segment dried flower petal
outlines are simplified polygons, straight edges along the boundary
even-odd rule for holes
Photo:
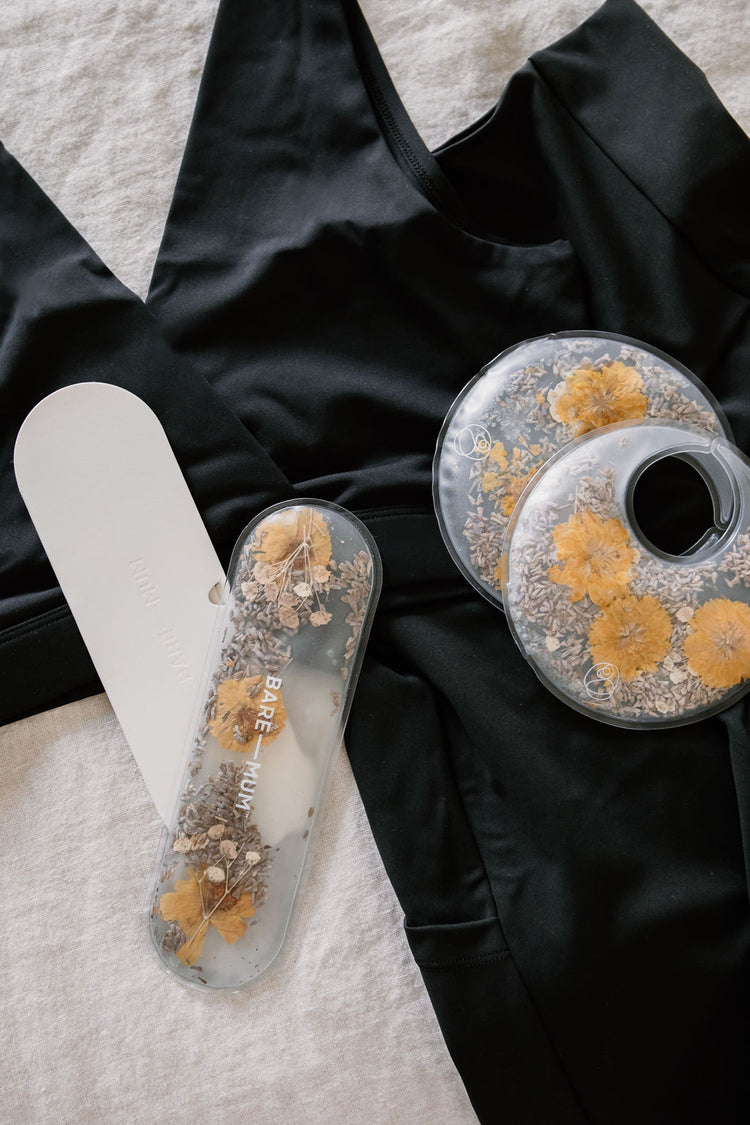
[[[221,839],[226,831],[226,827],[224,823],[219,822],[211,826],[207,831],[208,838],[214,840]]]
[[[186,934],[187,939],[177,951],[176,956],[185,966],[192,966],[199,957],[209,925],[213,925],[226,941],[232,943],[244,934],[247,927],[243,919],[251,917],[255,912],[250,892],[244,892],[238,900],[228,893],[220,894],[215,904],[204,903],[198,876],[191,869],[188,879],[177,882],[175,891],[162,895],[159,907],[162,918],[168,922],[175,921]]]
[[[261,691],[264,681],[262,675],[239,680],[229,679],[220,683],[217,690],[216,714],[209,724],[209,729],[224,749],[247,753],[261,733],[266,744],[270,742],[283,730],[287,716],[281,692],[274,692],[274,700],[267,700],[265,691]],[[269,723],[272,729],[268,730]]]
[[[306,582],[302,582],[295,585],[293,589],[294,594],[303,599],[309,597],[312,593],[312,588],[310,584]]]
[[[655,597],[649,595],[639,598],[633,594],[613,600],[605,606],[590,628],[588,638],[592,662],[615,665],[623,681],[630,681],[643,672],[655,672],[659,663],[666,657],[671,645],[672,626],[669,614]]]
[[[688,668],[708,686],[714,688],[729,688],[750,677],[750,607],[745,603],[723,598],[716,598],[708,601],[696,610],[691,622],[691,631],[683,643],[683,650],[688,662]]]
[[[551,415],[555,421],[574,427],[574,431],[577,436],[617,421],[641,418],[646,414],[649,399],[641,392],[644,385],[642,377],[634,367],[616,360],[596,368],[579,368],[549,391],[548,398]]]
[[[508,469],[508,460],[506,448],[502,442],[496,441],[492,446],[488,454],[488,460],[498,466],[502,472]]]
[[[223,883],[225,879],[225,873],[223,868],[216,866],[209,866],[206,871],[206,875],[210,882],[215,883]]]
[[[637,553],[630,545],[630,537],[622,523],[614,517],[604,520],[589,509],[584,509],[553,529],[553,539],[558,557],[564,566],[550,568],[548,577],[553,582],[571,587],[570,602],[578,601],[586,595],[597,605],[605,605],[614,598],[627,592],[632,564]]]
[[[181,854],[186,854],[191,850],[192,846],[190,838],[186,836],[184,836],[174,841],[172,850]]]
[[[290,607],[285,607],[279,608],[279,620],[282,626],[293,629],[296,629],[299,625],[299,615]]]
[[[502,482],[501,476],[497,472],[489,471],[482,475],[481,487],[484,492],[489,492],[495,490],[501,486]]]
[[[332,548],[330,534],[323,514],[314,509],[296,510],[290,507],[268,517],[259,527],[253,549],[254,558],[265,564],[301,563],[292,569],[300,569],[304,562],[324,565],[330,560]]]
[[[261,861],[262,857],[257,851],[247,851],[245,858],[247,864],[252,867],[257,865]]]
[[[330,571],[325,565],[317,564],[311,567],[311,577],[314,582],[320,585],[326,584],[332,575]]]
[[[231,840],[222,840],[220,844],[220,854],[224,857],[230,860],[236,859],[238,852],[237,844]]]
[[[539,466],[532,466],[526,473],[511,473],[503,480],[504,492],[500,504],[501,510],[505,516],[510,517],[525,487],[538,471]]]
[[[310,617],[310,621],[313,626],[321,626],[326,624],[330,621],[332,616],[331,613],[324,609],[320,609],[312,613]]]

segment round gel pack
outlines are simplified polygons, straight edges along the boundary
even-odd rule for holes
[[[440,432],[433,467],[433,497],[441,534],[455,562],[468,581],[489,600],[501,605],[501,558],[504,535],[519,495],[543,465],[568,442],[604,425],[644,418],[663,418],[697,426],[732,440],[727,422],[713,396],[686,368],[652,347],[630,338],[602,333],[563,332],[524,341],[502,353],[479,372],[455,400]]]
[[[187,983],[208,988],[236,988],[254,979],[270,965],[283,943],[322,798],[329,761],[341,740],[380,587],[381,573],[378,551],[366,528],[349,513],[327,502],[303,500],[267,509],[245,529],[234,550],[224,594],[224,608],[200,695],[199,710],[171,825],[162,842],[150,910],[150,934],[164,965]]]
[[[503,595],[506,614],[516,642],[540,678],[553,693],[579,711],[608,723],[635,728],[668,726],[692,722],[726,707],[750,687],[750,461],[724,438],[681,424],[647,420],[612,425],[573,441],[541,468],[517,505],[508,526],[503,558]],[[634,492],[643,472],[665,457],[678,457],[698,472],[707,485],[713,504],[713,523],[689,551],[677,557],[658,549],[644,537],[635,517]]]

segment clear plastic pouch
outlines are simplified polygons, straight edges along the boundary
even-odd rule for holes
[[[381,568],[375,541],[357,519],[337,506],[322,501],[303,500],[270,508],[250,523],[236,545],[229,568],[220,625],[204,679],[195,731],[171,826],[162,840],[150,912],[150,934],[164,965],[187,983],[208,988],[237,988],[263,973],[282,947],[323,794],[328,765],[341,740],[381,584]]]
[[[514,508],[524,488],[558,450],[585,433],[616,422],[646,418],[667,419],[692,425],[732,440],[728,424],[714,397],[688,369],[655,348],[631,338],[598,332],[562,332],[524,341],[502,353],[480,371],[455,400],[440,432],[433,467],[433,498],[441,533],[456,565],[471,585],[492,602],[502,606],[501,558],[504,536]]]
[[[653,420],[610,425],[570,443],[541,468],[520,498],[508,524],[501,567],[504,605],[513,636],[541,680],[558,697],[585,714],[611,724],[636,728],[670,726],[692,722],[725,708],[750,688],[750,461],[724,438],[689,426]],[[641,474],[665,457],[682,458],[703,477],[713,500],[713,524],[690,550],[678,556],[661,551],[643,537],[636,520],[633,495]]]

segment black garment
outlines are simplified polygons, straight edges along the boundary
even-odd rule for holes
[[[750,143],[719,104],[700,74],[631,0],[610,0],[577,31],[537,55],[514,77],[494,111],[433,154],[426,151],[399,102],[353,0],[223,1],[146,311],[111,276],[7,155],[3,158],[0,227],[0,360],[7,448],[27,410],[52,387],[91,377],[119,382],[145,397],[161,418],[223,560],[242,526],[265,502],[297,493],[322,496],[352,508],[371,526],[384,556],[385,588],[347,731],[348,750],[376,839],[406,915],[407,931],[448,1044],[483,1122],[619,1124],[745,1122],[750,1114],[747,874],[750,750],[745,703],[690,727],[642,734],[603,726],[569,709],[542,688],[515,648],[502,615],[462,582],[442,545],[430,505],[430,461],[440,423],[456,393],[486,360],[524,337],[567,328],[608,330],[644,339],[689,365],[717,394],[741,447],[750,447],[749,328]],[[0,498],[9,533],[3,546],[0,646],[4,720],[95,690],[93,674],[8,474]],[[40,650],[62,673],[41,695],[32,672]]]

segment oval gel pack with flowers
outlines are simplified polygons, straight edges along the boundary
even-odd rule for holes
[[[220,625],[200,697],[200,707],[172,823],[162,844],[150,912],[150,934],[164,965],[187,983],[208,988],[236,988],[252,980],[268,967],[282,947],[319,808],[330,758],[340,744],[382,577],[377,549],[367,530],[351,514],[327,502],[303,500],[270,508],[251,522],[237,543],[230,564]]]
[[[466,579],[489,600],[502,606],[502,552],[504,536],[519,496],[547,461],[570,441],[601,427],[623,421],[655,418],[687,423],[732,440],[727,422],[711,393],[682,365],[649,345],[630,338],[598,332],[561,332],[521,342],[500,354],[465,387],[449,411],[439,436],[433,467],[433,499],[441,532],[454,561]]]
[[[689,425],[647,419],[612,424],[571,441],[541,468],[516,505],[506,531],[501,571],[504,606],[514,638],[544,684],[575,709],[608,723],[632,728],[661,727],[693,722],[728,706],[750,688],[750,461],[725,438]],[[713,526],[683,555],[672,555],[655,547],[644,535],[637,522],[634,492],[643,473],[660,459],[676,457],[688,463],[706,482],[713,504]]]

